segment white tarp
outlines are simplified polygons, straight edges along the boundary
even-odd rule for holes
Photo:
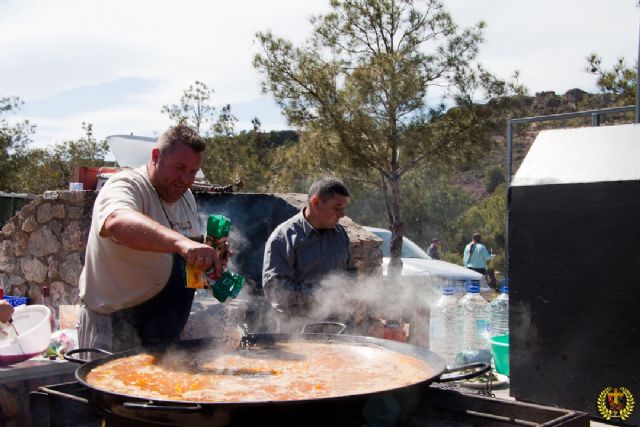
[[[105,137],[110,150],[114,156],[116,161],[120,167],[135,168],[147,163],[151,157],[151,152],[156,143],[156,138],[129,135],[114,135]]]
[[[539,133],[512,181],[511,186],[600,182],[640,180],[640,124],[623,125],[566,129],[546,130]]]
[[[105,137],[110,150],[119,166],[125,168],[136,168],[145,164],[151,159],[151,152],[157,142],[157,138],[146,137],[130,135],[114,135]],[[196,175],[196,179],[200,180],[204,179],[204,175],[200,169]]]

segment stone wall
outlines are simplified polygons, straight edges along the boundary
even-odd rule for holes
[[[0,285],[4,291],[5,295],[28,296],[33,304],[42,303],[42,288],[47,285],[50,289],[51,303],[55,308],[62,304],[77,304],[79,300],[78,280],[83,267],[86,242],[91,219],[91,211],[96,193],[88,191],[53,191],[37,197],[4,225],[0,234]]]
[[[0,234],[0,286],[4,289],[5,295],[28,296],[34,304],[42,303],[42,290],[47,284],[50,288],[51,304],[55,309],[61,304],[79,304],[78,280],[83,267],[86,242],[90,225],[92,208],[97,193],[93,191],[54,191],[37,197],[4,225]],[[352,252],[360,274],[381,276],[382,253],[380,249],[381,239],[346,217],[341,220],[348,233],[352,246]],[[306,195],[298,194],[256,195],[254,200],[251,194],[239,193],[235,197],[252,199],[256,204],[265,203],[266,198],[283,199],[293,212],[305,205]],[[234,203],[226,197],[234,198],[234,194],[224,196],[222,205]],[[261,266],[261,260],[252,255]]]

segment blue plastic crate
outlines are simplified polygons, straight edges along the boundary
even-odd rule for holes
[[[6,300],[14,307],[16,307],[20,305],[24,305],[28,304],[29,297],[17,296],[3,296],[4,300]]]

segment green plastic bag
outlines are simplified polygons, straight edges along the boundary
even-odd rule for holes
[[[231,225],[230,219],[223,215],[209,215],[207,222],[207,235],[215,239],[219,239],[228,236]]]
[[[220,278],[211,285],[210,286],[212,290],[213,296],[221,302],[223,302],[229,297],[236,298],[244,285],[244,277],[227,271],[225,271]]]
[[[220,278],[215,278],[212,269],[207,274],[210,288],[212,289],[213,296],[221,302],[224,302],[228,297],[236,298],[244,285],[244,277],[227,271],[223,272]],[[223,215],[209,215],[207,222],[207,236],[214,239],[214,247],[218,247],[218,240],[227,237],[229,233],[231,225],[230,219]],[[219,252],[218,256],[221,256]]]

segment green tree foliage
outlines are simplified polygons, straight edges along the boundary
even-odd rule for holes
[[[7,118],[7,113],[16,113],[24,102],[18,97],[0,97],[0,190],[10,192],[17,192],[22,191],[20,182],[16,179],[16,175],[25,165],[27,152],[31,134],[33,134],[35,126],[30,124],[27,120],[16,123],[11,123]]]
[[[445,176],[435,177],[426,177],[424,173],[415,172],[406,177],[401,208],[405,219],[405,235],[422,247],[426,249],[433,237],[439,237],[443,243],[443,250],[458,243],[455,239],[457,234],[457,219],[469,208],[473,205],[473,200],[467,191],[458,186],[450,185]],[[357,182],[350,182],[349,187],[352,194],[352,202],[348,209],[348,215],[358,223],[370,225],[384,228],[388,225],[384,202],[379,190]]]
[[[635,104],[636,100],[637,70],[637,61],[635,68],[631,68],[626,65],[624,57],[619,57],[610,70],[603,67],[601,57],[594,52],[587,58],[588,64],[586,71],[594,74],[597,78],[596,84],[600,89],[602,93],[609,93],[617,96],[619,105],[626,105]]]
[[[388,223],[392,232],[392,274],[397,274],[401,266],[400,257],[404,225],[401,209],[402,178],[410,171],[428,160],[449,163],[474,156],[490,140],[487,126],[488,112],[473,101],[505,94],[512,87],[489,73],[476,61],[484,27],[482,21],[471,28],[459,29],[441,3],[436,0],[331,0],[331,13],[312,18],[313,33],[306,43],[297,47],[290,42],[269,32],[258,32],[257,38],[262,50],[254,59],[254,66],[264,75],[263,90],[272,93],[291,124],[309,131],[318,147],[310,153],[324,152],[317,163],[335,171],[338,163],[350,170],[350,175],[376,185],[382,191]],[[430,102],[434,97],[441,97],[434,103]]]
[[[105,140],[99,141],[93,135],[93,124],[82,122],[82,128],[86,135],[76,140],[69,140],[56,144],[51,151],[49,162],[58,171],[57,175],[58,179],[56,184],[57,188],[68,189],[68,184],[73,181],[76,168],[82,166],[92,167],[93,166],[103,166],[109,149]]]
[[[311,183],[321,176],[331,173],[326,154],[329,150],[324,150],[313,133],[303,132],[297,142],[294,138],[276,146],[271,158],[271,162],[268,166],[268,179],[267,190],[273,192],[293,192],[306,193]]]
[[[283,162],[282,152],[290,147],[293,153],[299,150],[297,144],[299,137],[297,133],[292,131],[278,131],[262,132],[259,119],[255,118],[252,121],[253,126],[252,130],[226,134],[219,134],[207,139],[208,148],[205,154],[205,161],[202,169],[208,180],[216,184],[225,185],[239,181],[243,182],[245,191],[258,192],[299,191],[290,186],[291,181],[282,179],[280,167],[289,170],[302,170],[289,164],[292,160],[288,151],[284,156],[287,162]]]
[[[260,130],[261,123],[257,117],[252,120],[253,127],[252,131],[243,131],[236,135],[235,129],[238,119],[232,112],[230,104],[223,106],[219,113],[210,103],[214,90],[209,88],[203,82],[197,81],[185,90],[178,104],[164,105],[161,112],[168,114],[176,123],[183,123],[191,126],[204,136],[207,144],[207,148],[202,169],[205,176],[212,184],[225,185],[243,181],[245,191],[256,191],[265,187],[264,168],[263,164],[270,162],[270,153],[264,135]]]
[[[414,189],[415,195],[411,195],[403,204],[403,208],[407,213],[408,225],[407,230],[410,237],[424,248],[428,247],[433,237],[439,237],[443,243],[443,251],[452,245],[456,231],[456,219],[466,211],[473,204],[473,200],[467,191],[458,186],[452,186],[444,179],[439,179],[430,182],[429,186]]]
[[[456,239],[455,252],[458,256],[457,263],[462,263],[462,254],[465,246],[471,239],[473,232],[479,232],[482,236],[483,243],[492,250],[496,257],[492,262],[493,268],[504,272],[505,225],[506,199],[505,188],[505,184],[501,184],[495,190],[491,196],[483,200],[478,204],[471,207],[460,217],[455,227],[458,232]]]
[[[215,123],[213,124],[212,128],[215,134],[218,135],[229,136],[233,135],[238,120],[236,116],[232,114],[230,104],[226,104],[222,109]]]
[[[93,124],[82,122],[82,128],[85,135],[79,139],[63,141],[48,149],[34,149],[27,151],[24,155],[24,167],[15,174],[21,186],[21,191],[38,194],[48,190],[68,189],[69,183],[74,181],[76,168],[82,166],[90,167],[95,166],[104,166],[105,158],[108,153],[108,146],[105,140],[99,141],[93,135]]]
[[[17,124],[10,124],[4,115],[9,112],[15,112],[24,103],[17,97],[10,98],[0,98],[0,190],[11,192],[41,193],[48,190],[65,189],[73,179],[76,166],[101,166],[109,149],[105,141],[97,141],[93,136],[92,124],[82,123],[85,136],[77,140],[70,140],[60,143],[49,149],[37,148],[29,148],[30,138],[36,127],[25,120]]]
[[[50,163],[51,155],[50,149],[42,148],[33,148],[24,152],[21,161],[21,168],[14,173],[14,178],[18,186],[16,191],[34,194],[40,194],[49,190],[54,190],[59,188],[59,171]]]
[[[254,192],[263,191],[266,186],[265,179],[266,166],[270,163],[271,152],[266,144],[264,134],[258,130],[242,131],[236,135],[217,135],[206,140],[208,147],[205,153],[205,161],[203,165],[203,172],[210,182],[221,185],[226,185],[242,181],[244,185],[244,191]]]
[[[194,128],[199,134],[206,135],[210,134],[210,127],[216,123],[216,109],[210,103],[214,90],[209,88],[204,82],[197,81],[186,89],[177,104],[163,105],[161,112],[167,114],[175,123],[186,124]]]
[[[485,189],[488,194],[492,194],[499,185],[505,182],[505,175],[502,167],[498,166],[492,166],[486,171],[484,181]]]

